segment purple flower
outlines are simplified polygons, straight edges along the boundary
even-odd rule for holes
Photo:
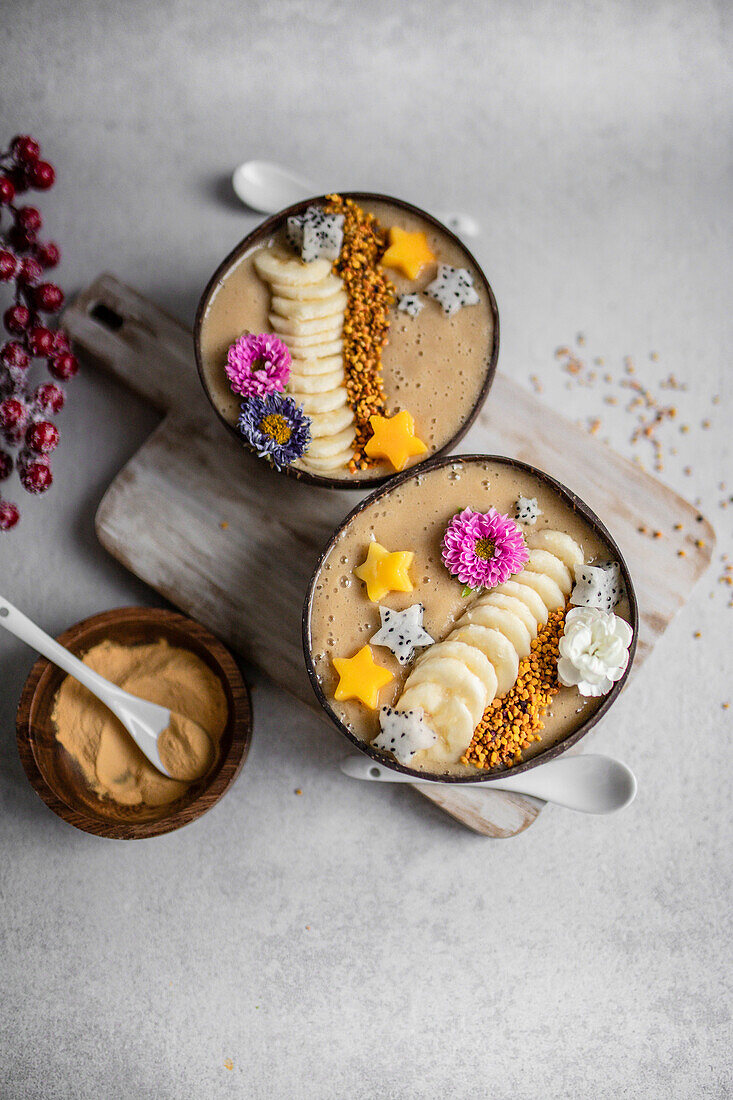
[[[272,393],[262,397],[251,397],[242,404],[238,427],[245,439],[260,457],[267,458],[277,470],[281,470],[303,455],[311,441],[310,420],[304,413],[302,407],[295,404],[292,398],[279,393]]]
[[[245,397],[260,396],[283,390],[290,376],[291,357],[287,346],[274,335],[245,333],[230,346],[227,353],[226,373],[233,391]]]
[[[442,557],[447,569],[465,585],[472,589],[491,588],[503,583],[512,575],[521,571],[528,558],[528,551],[521,531],[514,521],[492,508],[486,513],[474,513],[469,507],[454,517],[445,532],[442,544]]]

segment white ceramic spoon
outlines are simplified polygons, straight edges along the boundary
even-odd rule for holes
[[[284,167],[272,162],[253,160],[239,165],[233,172],[232,185],[236,194],[244,204],[261,213],[272,214],[306,198],[323,193],[323,189],[316,184]],[[467,214],[443,212],[434,216],[460,237],[473,237],[479,235],[480,229],[477,221]]]
[[[636,795],[637,783],[634,775],[626,765],[619,761],[603,755],[576,755],[559,758],[514,776],[510,774],[489,782],[469,785],[471,791],[505,790],[530,796],[590,814],[602,814],[614,812],[630,804]],[[421,781],[381,765],[364,755],[351,755],[342,762],[340,770],[350,777],[369,781],[414,784]],[[439,785],[456,791],[456,785],[427,781],[432,786]]]
[[[103,703],[119,720],[148,760],[166,777],[171,777],[161,761],[158,748],[158,735],[171,724],[171,711],[162,706],[151,703],[131,695],[90,669],[0,595],[0,625],[76,679]]]

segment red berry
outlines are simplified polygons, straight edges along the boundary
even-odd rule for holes
[[[33,138],[28,135],[18,135],[12,139],[10,150],[17,163],[22,164],[26,164],[38,159],[40,155],[40,146]]]
[[[16,188],[12,179],[7,175],[0,175],[0,205],[6,205],[11,203],[16,193]]]
[[[0,249],[0,281],[8,281],[14,278],[18,267],[18,261],[15,255],[10,251],[6,249]]]
[[[38,190],[45,190],[49,189],[53,186],[55,179],[55,172],[51,164],[45,161],[37,160],[29,164],[26,169],[26,176],[31,187]]]
[[[27,338],[28,348],[33,356],[41,358],[47,358],[53,354],[55,344],[54,333],[49,329],[41,325],[35,325],[28,330]]]
[[[31,321],[31,313],[29,308],[21,302],[17,302],[7,309],[3,315],[3,319],[6,329],[15,335],[23,335]]]
[[[34,205],[16,208],[14,215],[16,224],[27,231],[36,232],[42,227],[42,218],[39,210]]]
[[[26,192],[29,186],[25,170],[22,166],[17,166],[6,173],[10,179],[15,191],[15,196]]]
[[[13,225],[7,233],[7,243],[19,253],[25,253],[31,251],[35,243],[35,234]]]
[[[17,335],[22,335],[25,331],[29,324],[31,319],[31,313],[27,306],[20,303],[16,303],[5,311],[3,318],[7,331]]]
[[[37,259],[32,256],[25,256],[21,262],[20,269],[17,276],[18,281],[23,285],[29,286],[38,282],[43,275],[43,268]]]
[[[29,366],[30,358],[21,344],[16,341],[9,341],[0,350],[0,361],[8,368],[15,368],[21,370],[25,370]]]
[[[21,483],[28,493],[37,494],[44,492],[51,486],[53,479],[50,465],[44,455],[24,465],[20,473]]]
[[[71,345],[67,333],[62,329],[57,329],[54,338],[54,350],[56,354],[62,354],[71,350]]]
[[[45,312],[56,312],[62,308],[64,300],[64,296],[61,290],[56,284],[50,283],[42,283],[34,288],[33,297],[33,301],[37,308]]]
[[[0,428],[6,430],[22,429],[26,424],[28,417],[28,411],[26,405],[20,400],[13,397],[8,397],[0,405]]]
[[[27,430],[25,439],[28,448],[36,454],[47,454],[54,450],[59,440],[59,431],[51,421],[42,420],[31,424]]]
[[[0,531],[5,531],[11,529],[18,523],[20,516],[19,510],[16,505],[8,501],[0,500]]]
[[[34,248],[34,253],[39,263],[46,269],[53,268],[59,263],[61,256],[59,248],[53,241],[42,243],[37,243]]]
[[[5,451],[0,450],[0,480],[4,480],[9,477],[13,469],[13,460],[11,455]]]
[[[78,373],[79,365],[77,358],[73,354],[65,352],[49,362],[49,371],[52,376],[60,381],[67,381],[71,379]]]
[[[60,412],[64,405],[65,401],[65,395],[62,389],[53,383],[43,383],[37,387],[32,396],[32,400],[35,408],[42,413],[47,414],[56,414]]]

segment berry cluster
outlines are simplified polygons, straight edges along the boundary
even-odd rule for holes
[[[56,176],[52,165],[41,158],[40,145],[28,135],[15,136],[8,149],[0,154],[0,283],[14,284],[14,302],[3,313],[3,324],[10,337],[0,348],[0,442],[17,452],[14,457],[0,445],[0,481],[8,478],[15,467],[24,488],[33,495],[47,491],[53,480],[49,455],[58,444],[59,432],[51,418],[63,408],[65,392],[57,383],[71,380],[79,368],[65,331],[51,327],[50,316],[61,311],[65,297],[57,284],[46,280],[46,272],[59,264],[60,250],[54,242],[39,240],[43,217],[35,206],[19,204],[18,197],[30,190],[45,191],[52,187]],[[0,532],[15,527],[20,517],[18,506],[0,497]],[[32,388],[29,379],[32,359],[45,360],[52,379]]]

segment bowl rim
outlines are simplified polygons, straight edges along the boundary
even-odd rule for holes
[[[233,698],[231,745],[212,783],[201,791],[194,801],[155,821],[105,821],[64,800],[50,784],[37,762],[33,746],[33,721],[36,696],[42,677],[54,663],[40,655],[31,667],[22,690],[16,716],[16,742],[22,766],[34,791],[57,816],[80,830],[93,835],[113,839],[144,839],[172,832],[201,817],[219,801],[232,785],[241,771],[248,754],[252,736],[252,712],[250,692],[233,657],[221,642],[203,625],[176,611],[153,607],[125,606],[104,611],[74,623],[56,638],[60,644],[70,646],[88,629],[107,624],[112,631],[117,623],[132,621],[156,627],[175,626],[205,647],[221,668]]]
[[[323,563],[344,530],[354,517],[417,473],[414,469],[403,472],[356,504],[339,525],[320,554],[309,583],[302,614],[302,641],[307,673],[314,692],[326,715],[351,744],[382,766],[412,777],[418,782],[426,783],[433,782],[463,784],[489,783],[510,774],[519,774],[558,757],[580,741],[603,717],[619,695],[628,678],[636,651],[639,623],[638,603],[630,572],[624,557],[606,526],[589,506],[576,494],[561,482],[530,463],[500,455],[472,453],[442,457],[435,456],[423,464],[419,472],[423,474],[434,469],[444,467],[456,462],[496,462],[529,473],[553,489],[600,534],[619,562],[626,589],[629,606],[629,623],[633,632],[628,661],[624,674],[604,698],[598,710],[569,735],[531,758],[511,767],[485,774],[453,775],[418,770],[390,759],[352,733],[334,711],[317,678],[310,641],[311,617],[316,581]]]
[[[468,416],[460,428],[445,444],[426,459],[417,462],[408,469],[414,471],[422,467],[430,460],[450,453],[470,429],[482,409],[493,383],[497,368],[500,342],[500,324],[498,307],[492,286],[482,268],[466,244],[452,230],[422,208],[399,198],[382,193],[362,191],[338,191],[345,200],[386,202],[417,215],[446,234],[463,252],[476,271],[486,291],[493,320],[493,337],[484,380],[476,400]],[[227,421],[214,402],[205,378],[201,345],[201,334],[205,312],[215,288],[232,266],[262,237],[273,231],[286,217],[300,213],[310,205],[327,201],[327,195],[323,194],[304,199],[272,215],[258,225],[237,244],[220,263],[206,285],[197,305],[193,328],[194,352],[197,370],[203,390],[217,417],[245,451],[251,454],[255,453],[232,424]],[[394,472],[372,477],[353,479],[327,477],[289,466],[279,471],[272,469],[272,474],[289,476],[313,486],[332,490],[351,491],[371,490],[390,482],[395,476]]]

